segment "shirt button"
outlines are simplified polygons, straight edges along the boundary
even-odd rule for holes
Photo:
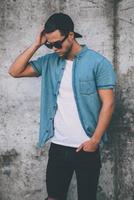
[[[48,130],[45,131],[48,132]]]
[[[61,81],[58,81],[58,85],[60,82]]]

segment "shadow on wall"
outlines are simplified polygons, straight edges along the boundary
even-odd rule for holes
[[[6,151],[6,152],[0,154],[0,170],[3,175],[5,175],[10,176],[11,172],[11,171],[10,167],[12,162],[14,161],[12,160],[15,160],[19,154],[17,153],[15,149],[11,149],[10,151]]]

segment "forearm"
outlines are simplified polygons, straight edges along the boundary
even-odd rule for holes
[[[114,109],[115,106],[114,103],[109,103],[111,104],[102,105],[102,106],[99,117],[98,121],[97,126],[92,137],[92,139],[98,143],[99,143],[102,137],[110,122]]]
[[[30,59],[37,50],[39,47],[35,44],[33,44],[29,47],[22,53],[18,56],[10,67],[9,70],[9,74],[17,75],[18,74],[22,72],[22,70],[23,72],[25,68]]]

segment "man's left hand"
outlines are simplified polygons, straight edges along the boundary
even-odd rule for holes
[[[98,140],[97,142],[94,138],[92,138],[88,140],[83,143],[77,148],[76,152],[78,152],[82,149],[87,152],[93,152],[97,150],[99,144]]]

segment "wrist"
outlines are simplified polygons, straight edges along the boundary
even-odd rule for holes
[[[41,47],[41,45],[34,43],[32,45],[33,48],[37,49]]]
[[[100,139],[94,136],[91,137],[93,138],[91,138],[93,143],[98,144],[100,143]]]

